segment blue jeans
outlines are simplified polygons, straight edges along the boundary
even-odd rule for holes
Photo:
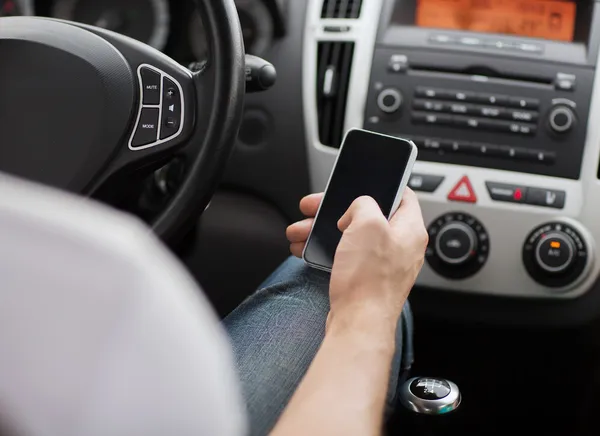
[[[329,274],[306,267],[300,259],[290,258],[250,297],[225,319],[224,323],[231,339],[250,422],[251,435],[266,435],[274,426],[312,362],[324,338],[326,321],[329,311]],[[388,411],[394,410],[398,384],[411,366],[413,359],[412,334],[412,315],[407,303],[403,314],[402,321],[398,323],[396,343],[396,354],[393,361],[387,400]]]

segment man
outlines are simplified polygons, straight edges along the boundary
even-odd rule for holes
[[[253,435],[273,434],[279,436],[302,435],[375,435],[381,433],[386,402],[392,407],[401,366],[410,365],[410,334],[402,325],[410,325],[410,318],[399,323],[409,293],[423,264],[428,238],[416,194],[407,188],[400,210],[388,222],[374,200],[368,197],[358,198],[337,224],[343,235],[337,251],[331,275],[307,267],[298,259],[290,259],[266,282],[262,289],[247,300],[224,321],[232,341]],[[315,194],[302,199],[300,209],[308,218],[289,227],[287,233],[293,255],[300,258],[323,194]]]
[[[343,233],[331,275],[306,268],[298,258],[285,263],[256,294],[249,298],[224,321],[230,340],[202,292],[179,261],[141,222],[91,201],[0,174],[0,322],[0,353],[3,359],[0,374],[0,434],[43,436],[167,436],[246,436],[248,416],[252,435],[375,435],[381,431],[386,400],[391,408],[401,367],[410,366],[410,315],[407,310],[402,323],[397,322],[422,264],[427,238],[416,195],[408,190],[401,207],[389,223],[372,198],[358,198],[338,223]],[[300,205],[308,219],[287,229],[293,254],[300,255],[322,196],[318,195],[305,198]],[[232,342],[238,372],[229,346]]]

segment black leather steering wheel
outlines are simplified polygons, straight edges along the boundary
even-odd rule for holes
[[[245,90],[245,72],[243,39],[234,0],[195,0],[205,27],[212,58],[202,71],[193,73],[153,48],[117,33],[81,24],[48,18],[32,17],[0,18],[0,170],[12,174],[87,196],[92,196],[110,181],[119,180],[124,174],[146,168],[158,168],[178,153],[185,154],[187,163],[185,179],[173,199],[152,224],[154,231],[168,241],[205,209],[219,182],[235,142],[241,119]]]

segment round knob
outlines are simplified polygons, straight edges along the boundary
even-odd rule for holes
[[[441,260],[448,264],[455,265],[463,264],[468,261],[471,256],[476,252],[477,244],[477,236],[474,230],[465,223],[459,222],[452,222],[442,227],[436,238],[436,250]]]
[[[574,125],[575,121],[575,114],[572,109],[566,106],[558,106],[553,108],[549,116],[549,123],[552,130],[557,133],[565,133],[572,129]]]
[[[554,222],[540,226],[529,234],[523,248],[523,261],[530,276],[537,282],[550,288],[566,288],[572,285],[582,278],[590,259],[588,247],[582,234],[571,224],[560,222]]]
[[[543,236],[538,243],[535,252],[535,257],[539,267],[548,273],[553,274],[561,273],[573,265],[575,253],[575,244],[572,238],[563,232],[553,232]]]
[[[428,229],[430,240],[426,253],[426,258],[430,267],[441,276],[452,279],[464,279],[474,275],[483,267],[487,260],[490,248],[490,243],[488,235],[483,225],[471,215],[456,212],[444,215],[431,223]]]
[[[402,385],[400,396],[400,400],[404,407],[416,413],[428,415],[442,415],[453,411],[457,409],[461,402],[461,395],[458,386],[452,382],[447,380],[434,378],[412,378]]]
[[[393,88],[383,89],[379,95],[377,101],[378,106],[380,110],[386,113],[390,114],[395,112],[399,110],[403,103],[403,99],[401,93],[397,90]]]

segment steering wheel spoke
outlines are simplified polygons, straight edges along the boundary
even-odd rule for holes
[[[234,145],[241,120],[245,90],[245,59],[241,29],[233,0],[194,0],[204,24],[210,46],[211,62],[204,71],[193,73],[162,53],[142,43],[122,35],[92,26],[55,19],[32,17],[0,18],[0,55],[4,80],[0,82],[0,91],[4,104],[0,106],[0,129],[4,135],[0,150],[0,170],[75,193],[94,196],[105,188],[125,189],[112,181],[127,180],[128,175],[145,174],[178,156],[185,160],[186,173],[178,191],[152,224],[154,231],[163,239],[171,239],[196,220],[209,202],[221,178]]]

